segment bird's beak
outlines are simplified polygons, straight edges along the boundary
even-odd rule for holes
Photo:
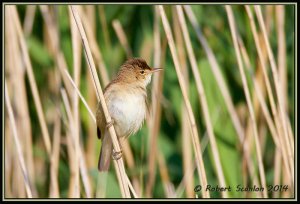
[[[158,72],[158,71],[162,71],[164,69],[160,68],[152,68],[151,71],[151,73]]]

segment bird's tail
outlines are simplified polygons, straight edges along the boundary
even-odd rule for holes
[[[113,148],[111,139],[109,134],[108,131],[105,131],[105,132],[102,143],[101,150],[98,163],[98,170],[101,172],[105,171],[104,172],[108,171],[109,167],[110,167],[110,163],[112,154],[112,148]]]

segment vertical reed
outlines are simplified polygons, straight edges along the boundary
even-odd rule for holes
[[[175,67],[176,73],[177,74],[180,86],[183,96],[186,107],[189,117],[190,126],[192,131],[192,137],[193,145],[197,161],[197,166],[200,182],[202,186],[206,186],[207,184],[207,180],[201,151],[197,127],[191,106],[190,102],[187,96],[187,91],[185,86],[184,79],[182,75],[180,66],[177,55],[173,37],[171,31],[166,15],[164,11],[163,6],[160,5],[159,8],[162,21],[163,25],[167,38],[170,49]],[[205,198],[209,197],[209,193],[206,191],[203,192],[203,197]]]
[[[264,169],[262,157],[261,148],[258,136],[257,127],[255,116],[253,108],[253,104],[252,104],[248,86],[242,61],[241,56],[240,50],[238,46],[238,44],[236,32],[236,28],[233,14],[232,10],[230,6],[225,6],[228,17],[231,32],[234,46],[240,72],[242,78],[243,86],[249,111],[250,116],[251,120],[251,124],[253,129],[255,143],[256,147],[256,151],[258,162],[258,166],[260,175],[260,179],[262,187],[265,189],[267,189]],[[264,191],[263,194],[266,199],[268,197],[267,192],[268,191]]]

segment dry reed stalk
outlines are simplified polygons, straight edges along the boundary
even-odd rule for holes
[[[251,11],[249,6],[245,6],[249,19],[251,28],[254,38],[259,58],[263,72],[269,98],[271,106],[271,109],[275,123],[278,135],[278,140],[279,138],[281,146],[280,144],[281,151],[283,155],[284,161],[288,175],[291,177],[291,172],[290,168],[291,164],[289,163],[288,154],[288,148],[284,138],[283,134],[279,134],[283,131],[281,125],[279,121],[278,111],[277,111],[274,97],[272,91],[271,85],[269,79],[268,74],[264,60],[262,47],[261,46],[256,28],[254,21],[254,18]]]
[[[13,135],[14,134],[13,129],[13,128],[9,122],[6,123],[6,135],[5,142],[7,142],[9,148],[6,149],[6,156],[8,153],[8,158],[7,162],[9,163],[10,169],[9,167],[10,171],[8,174],[5,174],[5,178],[7,175],[7,180],[10,185],[10,197],[15,198],[24,198],[27,196],[25,182],[19,182],[24,180],[24,178],[21,166],[19,160],[18,156],[19,156],[17,151],[16,150],[15,143]],[[5,80],[7,79],[7,83],[5,87],[7,87],[7,89],[12,90],[14,77],[9,77],[13,75],[13,69],[6,71],[6,75]],[[6,114],[6,119],[8,119],[4,121],[9,121],[10,119],[8,114]],[[10,15],[10,13],[6,11],[6,15]],[[14,101],[14,97],[12,95],[12,101]],[[8,64],[6,64],[7,67],[11,66]],[[23,142],[21,138],[20,137],[20,142]],[[10,64],[13,65],[13,63]],[[26,167],[26,162],[25,165]]]
[[[35,174],[33,154],[32,141],[32,135],[30,119],[29,113],[28,106],[27,92],[25,84],[25,67],[20,59],[22,59],[22,55],[18,41],[17,33],[15,30],[14,24],[6,21],[7,30],[7,34],[6,38],[9,43],[7,43],[8,50],[8,54],[11,65],[10,64],[12,82],[14,88],[12,92],[14,96],[13,106],[15,107],[17,129],[22,132],[21,139],[22,143],[22,147],[26,165],[28,169],[30,183],[33,197],[37,197],[37,191],[35,185]],[[7,19],[8,21],[10,12],[6,12]]]
[[[68,188],[68,198],[72,198],[73,194],[74,196],[76,182],[73,171],[74,172],[75,171],[74,168],[75,168],[74,164],[75,156],[74,149],[72,143],[72,139],[69,132],[67,132],[65,137],[64,139],[66,140],[67,152],[68,156],[69,170],[70,174]],[[63,120],[65,124],[65,126],[69,126],[67,119]]]
[[[292,128],[290,119],[288,118],[287,117],[288,125],[288,132],[290,137],[294,137]],[[293,150],[294,152],[294,149]]]
[[[136,54],[140,57],[143,58],[146,62],[150,62],[152,59],[152,55],[154,47],[154,43],[152,38],[150,37],[151,36],[147,37],[148,35],[142,37],[144,38],[144,39],[139,49],[139,54]]]
[[[80,37],[76,29],[76,25],[71,13],[70,9],[69,11],[70,24],[71,30],[71,34],[73,57],[73,71],[74,69],[73,75],[75,84],[79,87],[80,80],[81,58],[81,46]],[[79,149],[79,142],[80,138],[79,133],[80,124],[79,117],[79,99],[75,89],[73,92],[73,102],[72,106],[73,116],[73,127],[72,127],[74,135],[73,136],[75,139],[75,155],[78,155]],[[76,186],[80,186],[79,171],[79,162],[76,158],[75,161],[75,169],[74,176],[76,180]],[[75,191],[75,197],[79,198],[80,196],[80,189],[78,188],[76,193]]]
[[[75,154],[74,159],[72,164],[73,168],[71,172],[71,176],[72,176],[76,175],[74,169],[80,169],[81,174],[86,194],[87,198],[91,198],[90,187],[89,181],[88,179],[87,172],[84,160],[84,157],[80,146],[78,148],[77,146],[78,150],[76,153],[76,145],[77,145],[81,145],[76,142],[76,140],[74,132],[74,116],[72,115],[71,108],[65,89],[61,89],[61,92],[63,100],[66,110],[68,118],[69,126],[68,124],[69,130],[69,136],[71,143],[67,144],[72,146],[72,150]],[[74,191],[72,195],[72,198],[74,195],[77,196],[75,193],[79,191],[79,195],[80,197],[80,182],[76,183],[76,178],[74,178],[73,183],[74,187]],[[76,162],[78,162],[79,163],[79,167],[75,166]]]
[[[55,62],[61,74],[64,84],[69,95],[70,97],[74,93],[71,86],[72,86],[67,78],[64,73],[64,70],[68,69],[67,68],[66,59],[65,61],[64,55],[60,49],[59,48],[59,41],[57,28],[55,24],[55,22],[49,11],[49,7],[42,5],[40,7],[44,20],[47,25],[47,29],[48,33],[51,37],[50,39],[50,43],[54,52],[54,56]],[[84,172],[86,172],[85,162],[84,161],[84,157],[80,157],[81,159],[79,164],[80,168],[80,172],[83,180],[84,187],[87,197],[90,197],[90,187],[89,182],[87,176]],[[73,156],[77,155],[73,152],[73,151],[71,147],[72,145],[72,140],[70,140],[70,137],[67,137],[68,147],[68,151],[69,159],[71,159],[70,163],[70,167],[72,172],[76,171],[73,166],[76,162],[73,161],[78,158]],[[71,187],[74,187],[74,180],[71,179],[70,184]],[[79,154],[80,155],[81,150],[80,149]]]
[[[200,143],[199,139],[198,132],[195,120],[190,102],[187,96],[187,91],[185,85],[184,79],[182,75],[181,70],[176,51],[176,48],[174,44],[174,40],[171,31],[170,26],[163,8],[163,6],[159,5],[160,14],[165,32],[167,37],[168,42],[172,56],[175,67],[176,72],[183,96],[187,111],[189,116],[189,120],[192,132],[192,138],[194,150],[197,161],[197,166],[200,182],[202,186],[206,186],[207,184],[207,180],[205,171],[204,164],[200,147]],[[209,197],[209,193],[205,191],[204,193],[203,191],[203,197],[205,198]]]
[[[263,72],[266,85],[267,91],[271,106],[271,108],[274,118],[277,117],[276,105],[275,103],[274,96],[273,96],[271,84],[269,79],[267,70],[264,58],[263,52],[256,28],[253,16],[249,6],[247,4],[245,7],[248,15],[252,32],[254,37],[255,43],[257,50],[261,66]]]
[[[186,190],[186,194],[187,198],[193,198],[195,193],[194,190],[194,171],[196,167],[193,163],[193,157],[191,148],[192,142],[190,136],[188,137],[190,133],[189,125],[187,121],[188,121],[188,116],[182,107],[182,122],[183,120],[182,129],[183,127],[182,134],[182,139],[183,159],[183,169],[184,175],[186,175],[183,179],[185,184],[184,185],[184,186]],[[192,169],[193,169],[192,173],[189,173],[191,168]]]
[[[282,91],[283,98],[282,99],[284,110],[287,114],[288,112],[288,105],[287,101],[288,97],[287,90],[287,77],[286,52],[286,48],[285,21],[285,9],[283,5],[277,5],[279,6],[275,6],[276,14],[277,29],[278,47],[277,60],[278,58],[278,68]],[[291,132],[288,132],[289,140],[291,141],[291,144],[294,144],[294,139],[293,134],[289,134]],[[294,156],[294,145],[291,145],[293,154]],[[288,114],[286,120],[288,124],[289,123]]]
[[[113,20],[112,25],[122,46],[125,51],[127,58],[132,58],[133,54],[132,56],[132,51],[128,43],[125,32],[124,31],[119,20],[115,19],[117,20]]]
[[[98,9],[99,13],[99,16],[102,30],[104,38],[105,45],[108,50],[111,50],[111,43],[110,36],[108,31],[109,31],[107,24],[107,20],[106,19],[104,5],[99,5],[99,11]]]
[[[13,144],[13,138],[9,136],[12,135],[11,130],[9,123],[5,123],[4,134],[4,135],[2,140],[4,144],[4,171],[5,179],[3,179],[5,192],[4,190],[4,193],[5,197],[9,198],[13,197],[12,180],[13,175],[12,164],[15,159],[13,159],[13,152],[12,148],[10,148]],[[8,82],[7,86],[11,87],[11,82],[10,78],[13,74],[14,61],[13,48],[12,44],[13,40],[16,41],[13,37],[13,33],[17,34],[16,33],[12,28],[12,24],[6,21],[5,26],[5,34],[4,39],[5,37],[4,51],[6,56],[4,70],[4,75],[2,76],[2,80],[4,76],[6,78]],[[9,19],[10,16],[9,7],[5,7],[5,20]],[[8,121],[8,115],[4,113],[4,121]]]
[[[96,20],[95,11],[96,13],[95,9],[95,5],[86,5],[82,6],[84,8],[82,9],[86,16],[89,21],[93,34],[96,34]]]
[[[279,121],[277,110],[275,106],[271,104],[272,112],[274,117],[276,128],[277,128],[279,141],[281,145],[280,145],[276,147],[280,148],[282,155],[283,158],[287,158],[283,159],[286,170],[288,177],[292,178],[291,177],[291,174],[289,164],[287,157],[288,157],[287,149],[286,144],[284,140],[281,125]],[[259,55],[260,58],[262,59],[263,52],[261,50],[259,41],[257,36],[257,32],[253,21],[253,17],[249,7],[246,7],[247,12],[250,19],[251,24],[251,28],[254,36],[255,41]],[[268,83],[268,77],[266,73],[268,72],[264,71],[265,73],[266,82]],[[271,90],[269,90],[270,94],[271,92],[270,97],[273,97],[272,94]],[[260,60],[262,61],[262,64],[264,64],[264,60]],[[274,99],[271,98],[271,102],[273,100],[274,102]],[[265,69],[263,65],[262,67],[264,69]]]
[[[266,29],[268,37],[270,36],[270,34],[272,27],[274,14],[274,10],[275,6],[273,5],[265,5],[265,10],[266,16],[265,14],[266,20]]]
[[[77,87],[75,83],[71,77],[66,69],[64,70],[67,77],[71,83],[73,87],[76,91],[76,92],[84,104],[88,111],[90,115],[94,122],[95,123],[96,123],[96,119],[93,113],[89,107],[89,106],[80,92],[80,91]]]
[[[127,175],[126,176],[129,187],[129,189],[130,189],[132,193],[134,198],[139,198],[139,197],[135,191],[134,188],[131,183]]]
[[[245,60],[245,66],[248,71],[253,82],[256,83],[257,87],[261,87],[257,92],[257,89],[254,84],[254,86],[251,91],[253,93],[252,104],[253,102],[254,111],[258,125],[258,130],[260,141],[262,152],[263,153],[264,153],[266,138],[266,133],[265,135],[266,129],[266,122],[264,118],[260,113],[261,113],[261,108],[259,99],[257,95],[258,91],[261,93],[263,100],[265,97],[266,93],[266,89],[264,85],[262,69],[261,69],[259,60],[257,58],[256,61],[256,65],[257,67],[255,71],[252,70],[251,67],[249,58],[247,54],[241,38],[238,32],[237,31],[238,38],[238,42],[240,47],[242,58],[245,59],[245,54],[247,57],[247,63]],[[248,117],[248,121],[250,122],[250,120]],[[250,136],[252,139],[254,138]],[[277,136],[276,139],[277,141]]]
[[[248,107],[251,120],[252,127],[253,129],[254,137],[256,148],[256,154],[258,161],[258,165],[260,177],[261,184],[264,189],[267,189],[264,169],[262,157],[260,144],[258,136],[257,126],[254,112],[253,108],[253,104],[252,104],[248,86],[244,69],[241,57],[240,49],[239,49],[237,37],[236,32],[237,27],[236,29],[233,13],[230,6],[226,5],[228,6],[225,6],[229,22],[234,46],[238,63],[239,68],[242,79],[243,87],[245,94]],[[268,198],[267,191],[263,191],[264,198]]]
[[[162,154],[158,149],[157,152],[156,158],[158,161],[159,170],[163,185],[165,194],[167,198],[175,198],[177,197],[175,193],[174,185],[170,182],[170,180],[169,176],[168,171],[165,160]]]
[[[187,184],[186,180],[190,178],[188,177],[192,177],[193,178],[194,171],[196,170],[196,163],[192,161],[191,168],[187,169],[187,170],[184,175],[181,181],[176,190],[176,194],[179,199],[182,195]],[[207,132],[205,132],[205,133],[202,140],[201,147],[202,154],[203,154],[209,142],[209,140]]]
[[[292,185],[291,189],[289,185],[289,189],[286,191],[281,192],[280,198],[295,198],[295,187],[293,186]],[[286,174],[283,173],[282,176],[282,183],[285,185],[289,183],[290,183],[290,179],[288,178]]]
[[[25,36],[29,36],[31,34],[33,26],[35,14],[36,9],[36,5],[27,5],[26,7],[26,11],[24,19],[23,27],[23,31]]]
[[[203,47],[208,59],[209,63],[210,63],[213,74],[219,87],[227,108],[235,129],[241,143],[243,143],[244,137],[244,130],[239,119],[232,100],[231,97],[230,93],[221,72],[220,73],[220,68],[217,62],[216,58],[205,37],[202,33],[195,16],[190,6],[185,4],[184,8],[190,22],[191,22],[192,26],[196,33],[198,39]]]
[[[241,124],[240,120],[236,111],[227,86],[222,75],[218,64],[216,58],[205,37],[202,33],[195,16],[190,6],[184,6],[184,8],[189,20],[191,23],[196,33],[198,39],[203,47],[206,54],[208,58],[208,60],[211,66],[212,71],[224,100],[235,129],[242,147],[243,152],[244,152],[247,163],[248,168],[254,180],[257,180],[256,175],[253,168],[253,164],[252,160],[250,156],[250,149],[245,145],[244,140],[244,130]]]
[[[260,6],[254,6],[254,7],[259,24],[263,34],[264,39],[267,49],[268,57],[270,62],[275,86],[275,90],[278,102],[280,118],[281,123],[283,127],[284,138],[287,146],[288,155],[288,159],[290,163],[291,168],[292,180],[293,183],[294,179],[294,167],[293,169],[294,163],[293,164],[294,159],[294,156],[292,151],[293,147],[293,143],[290,139],[288,135],[288,131],[286,118],[286,114],[283,101],[283,90],[281,86],[281,81],[278,74],[277,67],[276,63],[275,62],[273,53],[268,39],[265,24],[263,19],[261,10]]]
[[[15,120],[12,109],[8,91],[7,86],[6,79],[5,82],[5,103],[7,108],[7,112],[11,123],[11,130],[12,128],[14,142],[16,146],[18,160],[23,174],[23,180],[25,184],[25,187],[27,195],[28,198],[32,198],[32,190],[31,192],[29,177],[28,172],[26,168],[25,163],[23,156],[23,152],[21,147],[21,143],[20,143],[18,134],[16,126]],[[12,10],[13,9],[10,9],[10,13]]]
[[[65,85],[65,86],[70,94],[70,97],[73,92],[71,92],[71,87],[66,78],[62,73],[62,69],[67,69],[67,65],[64,56],[59,47],[59,41],[58,30],[55,17],[51,14],[51,12],[50,7],[49,7],[45,5],[40,5],[40,9],[45,22],[46,25],[47,23],[46,30],[47,32],[49,37],[48,39],[49,45],[53,54],[56,66],[60,72],[63,81]],[[79,193],[78,192],[78,187],[79,183],[77,178],[76,180],[77,162],[75,151],[72,144],[72,140],[69,134],[68,133],[66,138],[67,142],[67,147],[69,162],[69,166],[71,174],[70,175],[68,194],[69,197],[71,198],[75,196],[78,197]],[[75,192],[76,190],[74,189],[77,189],[77,193]]]
[[[193,160],[192,149],[190,148],[192,144],[190,133],[190,129],[188,121],[188,115],[185,110],[184,104],[182,102],[181,108],[181,112],[182,116],[181,123],[182,124],[181,129],[182,152],[183,170],[185,176],[183,180],[185,182],[182,186],[186,188],[186,197],[190,198],[194,198],[195,193],[194,190],[194,185],[193,176],[194,171],[192,171],[193,173],[188,173],[191,169],[195,170],[196,165],[193,165]],[[189,93],[189,74],[187,66],[186,58],[186,54],[184,46],[184,37],[182,33],[183,32],[174,32],[175,36],[175,41],[177,45],[180,64],[181,64],[182,72],[184,76],[186,86]],[[173,28],[176,28],[180,27],[180,20],[177,13],[176,8],[177,7],[172,7],[173,24]]]
[[[200,100],[204,118],[210,140],[211,145],[217,172],[218,180],[221,186],[226,186],[225,178],[224,176],[218,149],[215,137],[213,130],[213,126],[212,126],[210,113],[209,113],[207,101],[204,89],[199,70],[197,64],[195,56],[189,36],[185,20],[183,15],[183,11],[181,6],[177,6],[177,10],[179,18],[181,29],[182,29],[185,41],[186,48],[188,52],[188,55],[189,59],[195,79],[197,89],[199,97]],[[227,191],[223,191],[221,195],[225,198],[229,197]]]
[[[97,163],[94,161],[97,161],[99,155],[95,154],[95,147],[96,141],[99,139],[95,136],[97,135],[95,126],[94,124],[96,123],[95,120],[93,122],[90,116],[88,119],[87,134],[86,153],[85,153],[87,161],[87,165],[89,169],[92,168],[96,168]],[[96,110],[97,102],[96,94],[94,90],[93,89],[93,82],[90,74],[85,74],[85,80],[87,84],[87,94],[86,98],[89,103],[89,107],[90,106],[92,110]],[[93,190],[95,190],[94,187]]]
[[[41,126],[42,134],[47,153],[50,158],[51,156],[51,145],[50,138],[45,119],[37,87],[35,80],[35,79],[31,64],[27,46],[25,40],[24,36],[19,19],[17,11],[15,6],[11,6],[11,16],[15,24],[19,39],[19,41],[24,59],[24,60],[26,67],[27,77],[28,75],[30,87],[33,95],[34,102],[36,107],[40,125]]]
[[[49,41],[52,47],[52,51],[54,55],[54,59],[56,66],[60,72],[62,77],[62,80],[64,84],[68,94],[73,94],[71,85],[68,81],[63,72],[64,69],[67,69],[67,64],[64,55],[60,49],[59,42],[58,29],[54,18],[51,14],[49,9],[48,6],[44,5],[40,5],[40,9],[44,20],[47,26],[46,28],[49,36]]]
[[[281,183],[281,174],[282,160],[282,156],[279,148],[278,147],[275,151],[274,162],[274,174],[273,183],[274,187],[276,185],[280,185]],[[278,198],[280,197],[280,193],[278,191],[274,191],[272,195],[272,198]]]
[[[68,92],[71,97],[74,93],[71,86],[71,85],[69,81],[66,77],[63,71],[67,69],[67,67],[66,62],[63,54],[59,47],[58,42],[59,44],[59,39],[57,35],[57,28],[54,21],[53,17],[51,16],[49,12],[49,8],[46,6],[40,6],[41,11],[45,21],[47,24],[47,30],[50,36],[52,36],[50,39],[50,43],[54,52],[54,56],[55,62],[57,65],[62,76],[63,81],[67,90],[67,94]],[[83,157],[80,157],[83,159],[81,159],[79,164],[80,168],[80,171],[84,185],[85,191],[88,198],[90,195],[90,187],[89,182],[87,176],[84,172],[86,172],[85,162]],[[71,166],[70,164],[71,170],[72,172],[76,172],[75,167],[71,167],[76,163],[74,156],[76,155],[72,150],[68,149],[69,157],[72,161],[70,161]],[[73,189],[74,185],[74,180],[71,180],[75,177],[71,177],[70,185]],[[69,137],[67,138],[68,144],[72,144],[72,139],[71,141]],[[72,192],[70,195],[71,196]]]
[[[281,144],[278,138],[278,133],[277,135],[276,129],[268,109],[266,102],[264,101],[264,97],[260,90],[261,90],[261,87],[255,78],[251,75],[254,85],[255,93],[256,93],[263,112],[263,114],[266,120],[273,139],[276,146],[274,161],[274,170],[274,185],[280,185],[281,157],[278,153],[282,154],[281,151],[280,144]],[[242,53],[246,67],[249,71],[251,66],[249,58],[241,38],[239,38],[239,42]],[[272,197],[274,198],[279,196],[279,194],[274,192]],[[254,185],[258,182],[254,181]]]
[[[146,189],[146,197],[151,197],[155,180],[156,170],[156,162],[157,140],[160,125],[161,113],[161,107],[160,103],[162,92],[163,76],[163,72],[153,75],[152,89],[151,104],[152,105],[149,109],[152,116],[149,125],[149,135],[150,143],[149,141],[148,164],[148,173],[149,171]],[[154,7],[154,31],[153,35],[154,40],[153,61],[154,67],[161,67],[161,48],[159,28],[159,12],[157,8],[158,7]]]
[[[12,164],[14,160],[12,157],[13,157],[12,148],[10,148],[13,144],[12,140],[14,140],[9,136],[12,134],[10,124],[9,126],[7,122],[5,125],[5,132],[4,130],[5,137],[3,138],[4,140],[4,148],[5,153],[4,160],[5,179],[3,179],[4,184],[4,194],[6,198],[11,198],[15,197],[13,194],[12,182],[13,173],[12,168]],[[8,117],[6,113],[5,116],[5,121],[8,121]]]
[[[109,82],[109,76],[107,72],[107,69],[105,65],[101,51],[98,45],[98,43],[96,39],[96,35],[94,31],[93,33],[92,25],[91,27],[89,20],[86,16],[86,14],[82,12],[81,15],[82,20],[84,24],[84,28],[86,29],[87,38],[89,42],[90,40],[90,45],[93,56],[94,56],[98,66],[100,72],[100,76],[102,81],[103,86],[106,86]]]
[[[68,151],[70,160],[69,162],[70,166],[70,173],[69,192],[69,198],[76,198],[80,197],[80,192],[79,173],[77,176],[78,162],[78,151],[76,151],[76,140],[75,136],[73,114],[72,116],[70,104],[67,97],[66,92],[62,87],[61,92],[61,93],[64,105],[66,110],[67,116],[67,121],[66,123],[68,127],[69,131],[67,134],[68,144],[67,142],[68,147]]]
[[[5,164],[8,166],[5,166],[5,183],[8,188],[4,194],[10,198],[15,198],[17,197],[22,198],[26,197],[26,191],[24,182],[19,182],[23,180],[22,169],[19,164],[18,155],[15,149],[17,148],[10,148],[15,146],[14,142],[12,126],[7,121],[5,128],[5,145],[7,145],[5,149]],[[6,86],[14,93],[13,87],[17,80],[15,70],[18,65],[20,61],[20,50],[18,46],[16,48],[16,44],[18,41],[17,34],[14,28],[13,23],[7,22],[5,24],[5,53],[8,53],[5,62],[5,78],[7,82]],[[6,21],[11,20],[10,7],[7,5],[5,13],[5,17]],[[4,114],[6,115],[5,121],[9,120],[8,114]],[[12,102],[15,102],[13,94],[12,97]],[[23,139],[19,140],[22,141],[24,146],[24,140]],[[12,104],[13,107],[17,105]]]
[[[122,143],[122,147],[124,154],[125,160],[129,169],[130,170],[134,170],[135,167],[135,163],[133,153],[130,147],[129,141],[127,140],[123,140]],[[138,197],[140,197],[142,196],[141,192],[141,188],[137,177],[138,176],[134,175],[132,177],[133,186],[137,193],[136,193]],[[131,185],[130,183],[129,185]],[[131,188],[130,189],[131,191]]]
[[[250,119],[249,114],[246,113],[245,118],[245,139],[243,145],[243,146],[248,148],[249,150],[253,150],[253,143],[255,143],[254,139],[253,138],[253,130],[251,122],[251,117]],[[249,183],[251,182],[252,185],[261,186],[261,183],[258,177],[257,178],[256,166],[257,160],[254,161],[250,160],[251,163],[247,164],[249,170],[248,170],[250,174],[250,178],[252,178],[253,179],[247,182]],[[254,194],[256,197],[257,198],[262,198],[263,196],[263,192],[254,192]],[[245,192],[246,197],[248,198],[253,197],[253,196],[252,192]],[[247,107],[248,106],[245,106],[245,110]],[[246,153],[245,155],[244,154],[246,160]],[[253,155],[253,152],[249,152],[252,153]]]
[[[58,173],[59,159],[61,135],[61,123],[59,115],[57,113],[56,118],[56,119],[54,122],[53,143],[52,141],[53,146],[52,153],[50,160],[51,165],[50,166],[50,182],[49,197],[52,198],[58,198],[60,197],[59,190]]]
[[[95,66],[86,36],[81,20],[77,11],[76,8],[75,8],[71,6],[72,13],[80,33],[81,37],[84,47],[86,59],[88,61],[91,73],[92,74],[95,87],[96,87],[98,100],[100,100],[106,120],[107,122],[111,121],[111,118],[108,111],[100,84],[98,80],[98,76],[96,71]],[[119,183],[122,194],[122,197],[130,198],[130,195],[128,186],[126,178],[126,175],[124,167],[124,163],[122,158],[121,157],[118,161],[114,160],[114,163],[117,171],[119,171],[120,175]],[[108,129],[110,134],[112,138],[113,146],[116,152],[120,152],[120,147],[118,141],[113,125]]]
[[[277,131],[270,113],[268,109],[266,101],[264,99],[264,95],[261,90],[262,90],[262,88],[258,79],[253,76],[253,74],[249,74],[251,75],[251,78],[254,83],[254,87],[255,93],[262,110],[262,112],[266,120],[268,126],[271,133],[272,138],[276,146],[279,147],[280,145],[280,143],[278,137]],[[248,55],[243,42],[242,41],[240,37],[239,40],[239,45],[241,50],[241,54],[245,63],[246,67],[246,68],[250,73],[251,71],[251,67],[252,67],[249,59],[249,55]]]
[[[285,31],[285,10],[283,5],[274,6],[276,11],[277,34],[278,50],[277,55],[278,63],[277,61],[280,80],[283,93],[283,105],[286,113],[288,110],[288,105],[286,99],[288,98],[287,95],[287,76],[286,57],[286,45],[285,38],[286,40]]]

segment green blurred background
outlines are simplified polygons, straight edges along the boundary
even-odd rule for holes
[[[110,79],[115,75],[119,67],[126,59],[126,54],[120,43],[112,25],[113,20],[118,19],[124,30],[134,57],[148,56],[147,63],[153,66],[154,5],[94,5],[95,18],[93,22],[95,27],[97,41],[103,57]],[[216,137],[227,185],[235,186],[243,183],[243,156],[239,150],[240,144],[219,88],[211,70],[207,57],[193,29],[187,19],[189,32],[204,86],[215,135]],[[183,103],[182,96],[169,47],[167,45],[164,69],[162,113],[158,141],[158,146],[165,159],[171,181],[177,189],[184,175],[182,156],[182,111]],[[192,7],[202,31],[215,55],[236,107],[246,107],[245,98],[226,13],[224,5],[193,5]],[[46,45],[45,32],[46,25],[40,10],[37,6],[32,32],[26,38],[34,73],[46,116],[54,109],[55,100],[61,100],[51,89],[51,78],[49,73],[53,72],[55,62]],[[291,5],[285,5],[286,60],[288,85],[288,112],[294,132],[294,79],[295,7]],[[129,138],[135,161],[135,170],[127,172],[129,176],[133,174],[138,175],[141,183],[143,179],[143,187],[147,186],[148,165],[149,139],[149,131],[146,123],[139,132]],[[68,5],[60,5],[52,6],[56,14],[59,31],[59,45],[65,57],[70,73],[73,73],[73,57]],[[243,5],[234,5],[232,7],[239,32],[244,42],[249,55],[252,67],[255,71],[258,58],[255,45],[248,18]],[[41,160],[49,160],[42,144],[41,131],[31,92],[27,90],[32,129],[34,158]],[[194,78],[190,68],[190,63],[186,59],[189,72],[188,78],[190,99],[195,117],[201,141],[207,136],[205,123],[203,118]],[[275,145],[266,126],[263,156],[268,185],[273,183]],[[70,175],[66,148],[63,144],[60,151],[59,172],[60,197],[68,197],[68,180]],[[90,117],[84,106],[80,101],[80,137],[85,150],[87,146],[88,135],[94,133],[90,128],[96,129],[95,125],[91,123]],[[44,171],[37,171],[36,182],[39,197],[48,197],[50,179],[48,167],[49,161],[45,163]],[[203,154],[208,183],[212,185],[217,185],[218,181],[215,173],[213,157],[209,143],[205,149]],[[113,165],[111,165],[108,181],[107,197],[121,197]],[[82,61],[80,90],[84,97],[88,97],[87,77],[89,73],[85,58],[82,53]],[[95,155],[94,168],[89,168],[88,172],[94,187],[98,176],[96,166],[101,143],[97,140],[95,134],[94,151]],[[275,21],[276,13],[273,8],[269,37],[274,54],[277,56],[277,38]],[[160,198],[165,197],[162,180],[157,169],[153,197]],[[166,5],[164,7],[171,25],[173,34],[177,32],[181,32],[180,27],[173,27],[172,6]],[[108,29],[104,33],[99,16],[104,10]],[[21,22],[24,21],[26,5],[18,5],[17,7]],[[244,197],[244,194],[233,191],[229,193],[230,197]],[[161,41],[165,41],[165,32],[160,24]],[[194,177],[194,185],[199,184],[198,176],[195,170]],[[90,103],[88,98],[88,102],[94,112],[96,101]],[[48,124],[49,132],[53,133],[53,124]],[[214,192],[211,197],[219,198],[221,194]],[[266,6],[262,6],[263,14],[266,15]],[[249,82],[250,89],[253,93],[253,83]],[[29,85],[26,78],[26,89],[30,90]],[[250,80],[249,72],[245,72]],[[242,125],[246,125],[246,121],[242,121]],[[255,155],[254,144],[252,148]],[[185,197],[184,193],[181,197]]]

